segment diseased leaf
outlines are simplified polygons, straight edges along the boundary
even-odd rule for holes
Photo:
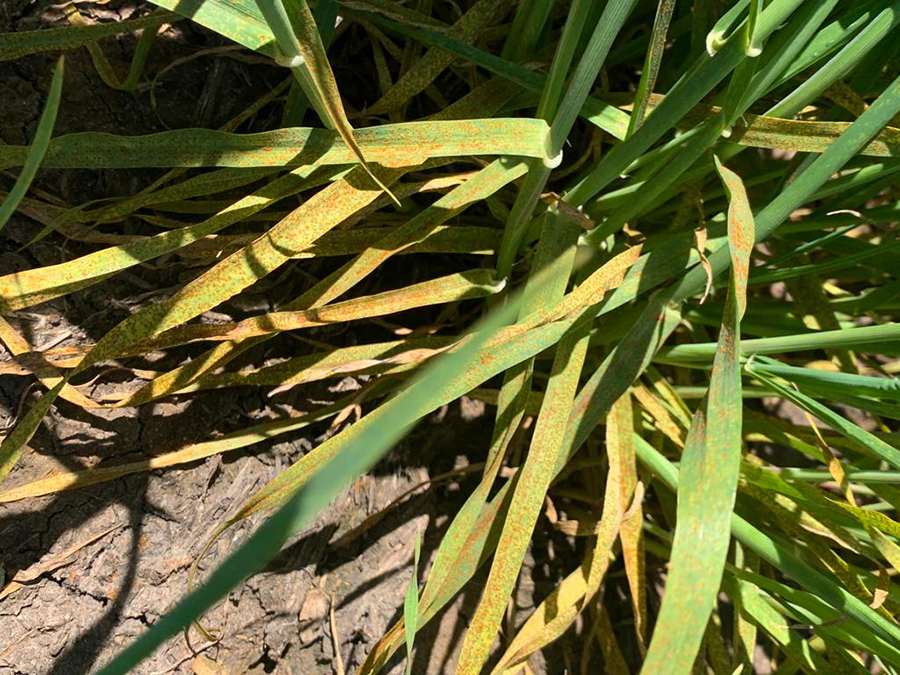
[[[141,136],[123,136],[94,132],[85,132],[61,136],[49,142],[42,165],[47,168],[72,168],[231,167],[235,168],[321,166],[354,163],[354,154],[343,145],[340,136],[334,131],[305,127],[250,134],[241,134],[201,129],[176,130]],[[406,123],[367,128],[355,132],[359,146],[372,161],[391,166],[414,166],[430,158],[475,155],[507,155],[542,158],[547,154],[544,144],[547,127],[545,121],[532,119],[486,119]],[[0,149],[0,169],[24,165],[29,147],[2,145]]]
[[[731,513],[734,505],[741,457],[741,412],[740,321],[745,311],[749,256],[754,240],[754,221],[743,183],[736,174],[717,161],[717,168],[730,197],[728,216],[728,243],[732,261],[731,275],[707,399],[696,411],[686,440],[681,465],[681,483],[678,493],[677,521],[665,594],[642,671],[648,673],[670,673],[689,672],[696,657],[719,590],[730,538]]]
[[[162,470],[183,470],[216,455],[259,452],[270,442],[306,434],[315,444],[216,522],[190,574],[188,595],[102,670],[105,675],[158,667],[140,662],[267,561],[330,503],[420,419],[444,429],[460,396],[496,409],[465,425],[471,463],[446,471],[424,462],[430,478],[394,495],[330,545],[356,541],[399,502],[415,517],[414,491],[443,490],[445,478],[479,475],[438,494],[453,517],[420,534],[437,549],[420,560],[419,544],[395,624],[356,657],[364,675],[422,661],[423,630],[444,631],[464,593],[479,602],[456,634],[459,673],[527,673],[537,651],[562,657],[550,670],[660,673],[786,671],[852,674],[900,671],[899,605],[891,579],[900,564],[900,432],[896,161],[900,139],[900,82],[895,71],[900,0],[741,0],[737,2],[490,0],[316,0],[226,0],[157,0],[167,10],[124,21],[94,24],[78,2],[21,18],[69,26],[0,35],[0,60],[84,47],[101,86],[133,92],[138,105],[113,106],[121,134],[103,134],[81,107],[85,96],[63,97],[58,67],[42,116],[13,82],[12,122],[32,121],[0,147],[0,222],[10,252],[0,258],[0,372],[23,392],[0,445],[0,504],[39,497]],[[164,396],[198,402],[223,387],[251,402],[264,395],[249,426],[129,458],[61,467],[48,475],[32,464],[56,418],[80,407],[91,426],[99,407],[152,417]],[[161,77],[166,76],[166,110],[187,105],[176,130],[136,136],[155,127],[139,103],[147,92],[155,113]],[[510,623],[509,603],[517,584],[531,588],[528,548],[547,581],[534,586],[533,612]],[[200,57],[239,65],[224,94],[218,61],[197,97],[182,96]],[[157,32],[192,52],[167,64],[146,59]],[[242,546],[221,535],[252,517],[258,528]],[[206,41],[182,17],[235,44],[194,50]],[[338,674],[344,652],[332,594],[331,628]],[[224,564],[198,581],[216,543]],[[18,664],[28,633],[0,654]],[[653,569],[663,570],[660,606],[652,600]],[[123,52],[122,70],[104,38],[115,36]],[[56,108],[63,128],[80,131],[50,138]],[[112,326],[83,313],[99,305]],[[630,608],[612,610],[613,589]],[[545,557],[540,530],[553,530]],[[5,593],[28,581],[19,573]]]

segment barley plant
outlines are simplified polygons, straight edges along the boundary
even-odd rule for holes
[[[3,319],[0,326],[10,370],[41,383],[0,445],[0,502],[27,499],[236,451],[341,415],[361,404],[363,413],[260,489],[220,524],[213,539],[221,564],[195,561],[194,582],[176,606],[103,668],[105,675],[127,672],[185,628],[203,631],[203,614],[269,559],[355,478],[372,468],[416,422],[463,395],[485,402],[495,427],[478,473],[434,556],[418,560],[397,622],[368,653],[359,673],[373,675],[416,649],[416,635],[481,570],[488,571],[457,662],[448,667],[459,675],[529,673],[529,658],[572,629],[587,634],[581,673],[598,661],[612,673],[755,673],[754,651],[763,644],[782,673],[899,673],[900,490],[900,416],[897,233],[900,114],[900,0],[866,0],[152,0],[159,7],[119,23],[88,23],[69,5],[67,26],[0,35],[0,59],[86,48],[109,86],[135,87],[157,33],[176,22],[193,21],[283,68],[284,82],[220,129],[184,128],[151,135],[52,134],[66,69],[60,56],[31,146],[0,145],[0,165],[11,177],[0,210],[0,227],[18,210],[42,225],[35,237],[81,242],[85,254],[0,277],[0,308],[6,316],[85,289],[161,256],[183,258],[201,270],[155,303],[144,306],[89,346],[39,352]],[[136,406],[215,387],[272,388],[365,374],[363,390],[310,414],[277,419],[142,461],[61,473],[27,484],[15,479],[26,445],[57,398],[86,408]],[[535,528],[553,528],[571,537],[581,559],[513,634],[501,627]],[[168,169],[137,195],[70,205],[30,187],[42,169]],[[304,268],[325,257],[339,262],[273,310],[228,322],[203,320],[205,314],[267,276]],[[329,58],[348,29],[370,40],[374,71],[364,110],[345,106]],[[91,395],[106,365],[199,343],[206,349],[111,399]],[[340,345],[315,342],[316,328],[342,322],[372,322],[413,308],[424,323],[390,342]],[[249,349],[288,331],[297,337],[297,356],[273,365],[231,367]],[[141,30],[128,79],[120,81],[103,56],[104,37]],[[611,568],[626,577],[632,620],[611,625],[602,592]],[[437,271],[427,280],[400,288],[382,266],[401,254]],[[242,125],[265,104],[283,106],[282,120],[263,133],[242,133]],[[221,533],[259,513],[252,536],[229,549]],[[139,236],[116,236],[125,217],[142,222]],[[621,642],[638,645],[639,662],[625,664]]]

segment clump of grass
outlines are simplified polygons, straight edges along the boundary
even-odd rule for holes
[[[375,673],[448,603],[483,565],[490,571],[455,668],[464,675],[484,672],[535,528],[552,527],[580,538],[584,558],[494,655],[491,673],[513,673],[585,615],[609,669],[621,661],[620,634],[597,603],[612,559],[621,560],[630,590],[634,635],[644,673],[750,672],[757,643],[770,645],[779,664],[806,672],[900,672],[897,592],[891,577],[900,569],[897,429],[896,219],[900,89],[896,56],[900,2],[784,0],[731,2],[491,0],[427,3],[431,13],[383,2],[235,0],[155,1],[166,12],[114,26],[81,26],[0,36],[0,57],[87,46],[106,35],[188,18],[291,69],[288,122],[310,105],[325,128],[280,128],[254,135],[236,133],[246,114],[220,131],[189,129],[136,138],[86,133],[45,140],[59,97],[60,69],[33,147],[0,146],[0,166],[25,168],[2,212],[20,206],[45,226],[40,236],[66,235],[96,248],[67,262],[0,277],[0,307],[6,314],[92,286],[136,264],[175,252],[205,269],[166,300],[140,310],[83,351],[44,352],[40,366],[10,368],[48,388],[0,445],[0,479],[6,476],[56,397],[94,407],[140,405],[178,393],[228,386],[282,387],[352,373],[368,373],[367,412],[273,479],[219,526],[215,537],[254,513],[272,514],[208,578],[102,672],[126,672],[257,569],[355,477],[371,468],[416,421],[465,394],[493,404],[497,419],[480,480],[452,521],[417,593],[413,576],[403,618],[375,645],[359,672]],[[278,334],[434,306],[446,312],[462,300],[482,302],[485,319],[468,327],[394,341],[317,351],[275,366],[227,371],[235,357]],[[108,204],[66,207],[21,195],[39,159],[45,168],[170,168],[169,173],[136,196]],[[245,447],[337,414],[354,401],[343,401],[305,417],[268,423],[143,462],[56,476],[0,491],[0,501],[28,498]],[[344,264],[275,311],[222,326],[192,321],[293,261],[340,255]],[[378,85],[363,121],[387,122],[353,129],[326,54],[336,16],[371,41]],[[103,363],[196,342],[210,342],[207,352],[114,400],[93,400],[78,383]],[[395,255],[452,253],[477,255],[475,266],[414,285],[344,299]],[[123,243],[99,246],[88,225],[118,222],[131,214],[160,231]],[[224,190],[245,190],[245,196],[186,224],[160,219],[173,202],[186,208]],[[650,616],[647,561],[669,565],[660,610]],[[758,403],[762,395],[793,403],[806,417],[797,423]],[[535,420],[526,453],[512,453],[510,442],[527,415]],[[0,336],[12,354],[33,350],[5,321]],[[863,412],[873,424],[865,430],[845,417],[847,406]],[[258,214],[271,215],[248,234],[232,228]],[[381,211],[395,215],[388,227],[365,227]],[[548,522],[540,516],[548,499],[558,517]],[[283,212],[286,197],[299,197],[301,205]],[[495,226],[468,217],[490,212]],[[185,179],[191,166],[211,169]],[[438,192],[428,205],[416,195]]]

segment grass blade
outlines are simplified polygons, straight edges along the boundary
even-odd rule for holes
[[[627,136],[631,136],[642,123],[647,111],[647,104],[652,93],[658,76],[663,53],[666,43],[666,37],[675,6],[675,0],[660,0],[650,37],[650,46],[647,52],[642,73],[635,96],[635,101],[630,118]]]
[[[820,419],[850,440],[862,451],[877,457],[888,463],[895,468],[900,468],[900,451],[872,434],[864,430],[822,404],[800,392],[779,383],[772,378],[764,376],[765,371],[759,372],[751,363],[747,368],[751,374],[758,375],[763,384],[777,393],[782,397],[791,401],[814,416]]]
[[[322,129],[296,128],[250,134],[239,134],[203,129],[176,130],[141,136],[121,136],[92,132],[65,135],[51,141],[47,150],[44,167],[51,168],[153,168],[217,166],[241,168],[256,167],[305,167],[350,164],[356,160],[336,132]],[[381,126],[358,130],[356,136],[362,150],[375,161],[390,166],[417,165],[430,158],[482,155],[547,158],[544,142],[547,126],[543,120],[514,118],[420,122]],[[0,145],[0,167],[6,168],[23,165],[28,153],[28,147]]]
[[[367,109],[369,113],[375,115],[383,114],[399,109],[409,98],[425,89],[453,60],[453,56],[436,49],[432,49],[401,77],[383,97]],[[496,19],[504,16],[512,4],[511,0],[477,0],[460,18],[447,33],[448,37],[459,40],[464,43],[473,43],[483,29]]]
[[[754,222],[745,190],[740,177],[717,162],[717,167],[731,199],[728,217],[728,238],[732,261],[732,274],[709,388],[708,401],[696,411],[685,445],[681,466],[681,486],[678,492],[677,522],[665,595],[642,671],[648,673],[689,673],[696,657],[719,590],[730,538],[731,513],[737,488],[741,454],[741,391],[739,326],[746,306],[746,289],[750,254],[754,240]]]
[[[467,632],[457,666],[457,672],[466,675],[480,672],[486,660],[519,572],[529,542],[553,474],[552,469],[564,448],[563,441],[571,403],[576,393],[579,378],[588,343],[589,325],[573,331],[562,339],[557,349],[553,367],[532,443],[516,487],[484,593]],[[597,563],[605,562],[606,555],[602,555]],[[618,485],[614,491],[618,498]],[[618,529],[618,521],[612,531]],[[618,508],[610,505],[611,511]]]
[[[72,26],[34,31],[6,32],[0,35],[0,61],[6,61],[41,52],[74,49],[90,45],[103,38],[140,30],[156,31],[163,23],[173,23],[180,20],[179,16],[170,12],[154,11],[146,16],[129,20],[93,24],[86,26]]]
[[[891,83],[871,106],[794,181],[771,202],[756,215],[756,240],[760,241],[766,238],[788,218],[792,212],[825,183],[880,132],[900,111],[900,77]],[[706,284],[704,270],[693,269],[678,283],[675,299],[681,300],[694,294]],[[708,257],[715,275],[726,268],[729,261],[728,252],[720,247]]]
[[[64,58],[60,57],[55,67],[45,106],[40,117],[32,144],[28,147],[22,163],[22,169],[12,189],[5,197],[0,205],[0,229],[3,228],[27,192],[41,164],[47,150],[55,123],[61,97],[64,74]]]
[[[306,0],[294,0],[285,5],[279,0],[257,0],[260,9],[276,38],[280,53],[276,58],[277,62],[290,67],[313,106],[326,126],[335,129],[344,143],[374,182],[391,197],[399,207],[400,202],[372,170],[355,138],[353,129],[346,115],[337,85],[320,34]]]
[[[0,492],[0,503],[7,503],[29,498],[39,497],[116,480],[127,475],[189,464],[208,457],[248,447],[285,433],[289,433],[336,415],[353,402],[355,395],[340,400],[315,412],[293,418],[260,424],[215,439],[194,444],[144,460],[109,466],[102,466],[91,469],[56,473],[41,479],[8,489]]]
[[[306,523],[358,474],[369,469],[406,431],[422,409],[421,401],[433,399],[435,392],[445,392],[449,382],[478,362],[476,357],[487,340],[504,324],[514,317],[517,308],[514,302],[492,316],[459,350],[445,356],[423,372],[421,376],[393,401],[393,405],[382,408],[383,413],[364,425],[354,442],[343,448],[309,483],[306,489],[295,491],[274,514],[214,572],[204,584],[181,601],[151,628],[100,671],[100,675],[117,675],[129,672],[168,638],[187,626],[248,575],[258,569],[280,549],[287,537]]]
[[[406,638],[407,655],[406,674],[410,675],[412,668],[413,652],[419,609],[419,595],[417,578],[421,545],[421,534],[417,532],[411,578],[407,588],[404,600],[403,614]]]
[[[776,566],[801,586],[834,608],[840,608],[837,612],[887,641],[896,643],[900,636],[900,630],[895,623],[883,617],[855,597],[840,585],[801,561],[781,543],[772,539],[737,514],[732,514],[732,534],[748,548],[758,554],[762,560]],[[679,470],[637,434],[635,438],[637,457],[670,488],[677,489],[679,481]]]
[[[819,331],[796,335],[791,335],[742,341],[741,348],[743,355],[748,356],[755,354],[771,354],[831,348],[849,347],[877,349],[894,343],[900,336],[900,324],[888,323],[883,325],[863,326],[831,331]],[[691,361],[710,362],[716,350],[716,343],[700,343],[691,345],[681,345],[660,349],[656,359],[661,362],[686,363]]]

